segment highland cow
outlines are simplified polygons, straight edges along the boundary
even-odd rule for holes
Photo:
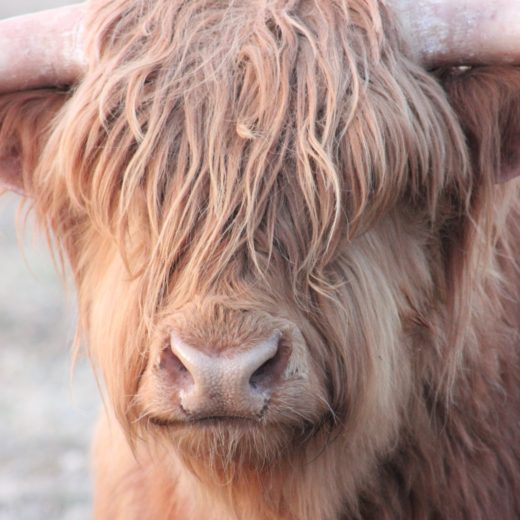
[[[4,55],[18,56],[16,39],[25,38],[31,22],[42,37],[18,59],[2,60],[0,110],[1,175],[4,183],[26,196],[58,256],[71,265],[79,306],[78,342],[83,342],[103,383],[106,405],[95,439],[95,514],[97,519],[467,519],[520,518],[520,285],[519,280],[520,232],[520,110],[520,39],[513,24],[506,32],[499,21],[519,18],[516,2],[481,2],[479,14],[468,15],[449,3],[363,0],[104,0],[64,11],[41,25],[41,16],[2,24]],[[69,30],[86,12],[86,31]],[[77,52],[84,35],[87,61]]]

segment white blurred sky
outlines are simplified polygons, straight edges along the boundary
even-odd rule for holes
[[[42,10],[72,3],[78,3],[74,0],[0,0],[0,18],[4,18],[21,14],[33,11]]]
[[[15,211],[17,199],[13,194],[0,197],[0,439],[0,520],[84,520],[92,517],[90,506],[89,441],[98,406],[97,390],[87,363],[83,361],[78,365],[72,383],[70,379],[69,348],[74,331],[72,306],[73,294],[69,298],[69,304],[63,299],[63,291],[45,246],[28,239],[22,253],[15,238]],[[0,0],[0,19],[74,3],[70,0]]]

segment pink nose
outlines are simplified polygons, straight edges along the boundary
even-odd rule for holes
[[[219,355],[210,355],[182,341],[174,332],[171,336],[171,349],[164,350],[161,365],[166,367],[177,388],[180,406],[189,418],[196,419],[226,417],[259,418],[266,407],[273,391],[279,383],[288,364],[290,353],[288,346],[282,344],[280,332],[276,331],[267,339],[254,345],[246,350],[233,352],[229,351]]]

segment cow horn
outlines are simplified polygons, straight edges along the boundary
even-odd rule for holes
[[[507,0],[389,0],[398,17],[403,31],[420,61],[428,68],[444,65],[503,64],[520,64],[520,2]],[[86,67],[86,61],[83,50],[83,27],[85,4],[77,4],[61,8],[0,21],[0,93],[49,86],[67,85],[79,80]]]
[[[429,68],[445,65],[512,64],[520,64],[520,2],[516,0],[387,0],[399,18],[401,27],[421,63]]]
[[[86,61],[83,48],[83,26],[85,10],[84,3],[13,18],[0,21],[0,94],[3,93],[42,87],[72,84],[80,78],[86,67]]]

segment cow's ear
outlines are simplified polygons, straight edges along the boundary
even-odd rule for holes
[[[55,90],[47,90],[30,91],[8,94],[0,96],[0,191],[10,190],[27,195],[31,195],[32,173],[36,168],[44,146],[52,129],[52,124],[57,113],[67,98],[66,93]]]
[[[476,174],[488,176],[499,184],[520,176],[520,67],[488,67],[462,68],[451,69],[442,73],[441,78],[451,103],[459,118],[469,145]]]
[[[22,169],[20,157],[19,156],[4,152],[4,156],[0,156],[0,192],[5,191],[13,191],[22,194],[24,193],[22,174]]]

